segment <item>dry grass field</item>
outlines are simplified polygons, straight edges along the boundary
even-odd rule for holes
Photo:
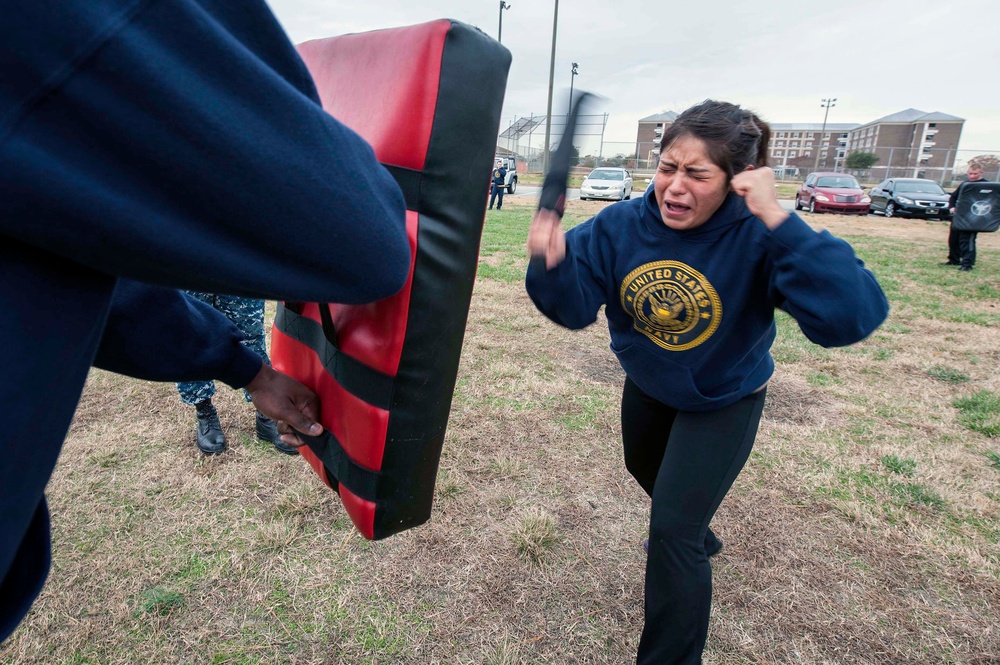
[[[622,664],[632,662],[641,626],[647,499],[622,466],[617,408],[623,379],[601,324],[575,334],[555,327],[535,312],[523,289],[524,243],[531,203],[512,196],[487,218],[479,272],[430,523],[374,544],[357,536],[339,503],[301,459],[285,457],[252,437],[252,410],[235,391],[223,390],[216,400],[232,446],[226,454],[205,459],[193,445],[193,411],[181,405],[172,385],[147,383],[93,371],[48,492],[53,519],[54,563],[48,584],[27,620],[0,650],[0,664],[182,663],[247,664]],[[878,276],[892,303],[891,317],[871,338],[849,349],[823,349],[810,344],[783,314],[774,351],[777,363],[755,451],[712,525],[726,546],[714,562],[714,601],[706,664],[1000,664],[1000,234],[979,234],[979,266],[970,274],[937,265],[945,258],[946,224],[808,214],[808,222],[848,239]],[[567,222],[577,223],[607,204],[569,203]]]

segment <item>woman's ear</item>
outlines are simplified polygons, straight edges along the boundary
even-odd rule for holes
[[[753,164],[748,164],[744,169],[744,171],[748,171],[753,170],[756,168]]]

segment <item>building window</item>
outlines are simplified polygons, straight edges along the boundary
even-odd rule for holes
[[[797,151],[795,150],[790,150],[788,154],[788,157],[793,158],[797,156]]]
[[[777,157],[783,156],[783,151],[781,150],[776,150],[773,154]]]
[[[928,126],[928,128],[936,128],[936,123],[929,123]]]

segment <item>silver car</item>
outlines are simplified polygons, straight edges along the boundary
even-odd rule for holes
[[[584,179],[580,189],[580,200],[597,199],[607,199],[619,201],[632,198],[633,180],[631,174],[624,168],[602,167],[594,170]]]

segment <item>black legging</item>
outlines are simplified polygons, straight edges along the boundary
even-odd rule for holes
[[[687,412],[671,408],[642,392],[630,379],[626,379],[622,400],[622,427],[626,467],[651,497],[650,542],[645,581],[645,622],[637,657],[637,665],[699,664],[707,636],[712,592],[711,567],[704,545],[709,523],[748,458],[754,442],[765,399],[764,389],[724,408],[705,412]]]

